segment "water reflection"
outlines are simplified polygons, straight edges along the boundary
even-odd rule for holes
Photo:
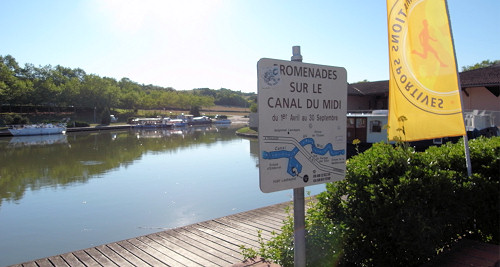
[[[44,187],[53,187],[64,186],[76,183],[86,183],[90,178],[99,177],[116,168],[128,166],[148,153],[166,152],[174,153],[185,148],[200,145],[210,145],[218,141],[228,141],[237,138],[234,128],[200,127],[188,127],[183,129],[130,130],[122,131],[105,131],[97,133],[70,133],[64,135],[13,137],[0,139],[0,207],[3,201],[16,201],[21,199],[27,190],[38,190]]]
[[[160,230],[178,227],[290,200],[292,191],[288,190],[266,194],[260,192],[258,182],[258,140],[242,138],[235,135],[236,128],[190,127],[185,129],[107,131],[91,133],[67,133],[65,142],[49,144],[25,142],[15,147],[10,145],[11,138],[0,138],[0,202],[0,240],[0,266],[18,263],[156,232]],[[325,186],[312,186],[307,188],[313,195],[322,191]]]
[[[55,135],[48,135],[26,136],[16,136],[11,138],[9,142],[9,147],[20,147],[24,146],[43,145],[63,144],[67,143],[67,136],[63,134],[59,134]]]

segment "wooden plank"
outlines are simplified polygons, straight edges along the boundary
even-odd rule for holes
[[[276,230],[277,227],[276,226],[272,227],[265,225],[261,224],[257,222],[250,221],[245,218],[237,217],[236,216],[229,219],[229,218],[226,220],[237,221],[242,223],[244,224],[249,226],[247,227],[253,228],[255,229],[255,233],[257,233],[257,230],[260,230],[268,232],[270,235],[273,231],[276,232],[281,232],[281,228],[277,229]]]
[[[249,211],[262,211],[275,214],[281,216],[287,216],[288,214],[287,209],[292,212],[293,212],[293,203],[291,202],[285,202],[287,203],[283,203],[265,207],[260,208],[251,210]]]
[[[106,245],[103,245],[95,247],[95,249],[111,260],[114,263],[119,266],[127,267],[134,266],[133,264],[123,258],[123,257],[118,254],[113,250],[107,246]]]
[[[235,216],[235,215],[247,217],[248,219],[257,218],[266,218],[273,221],[280,223],[288,217],[288,214],[285,213],[285,211],[277,211],[269,210],[260,209],[256,210],[252,210],[242,213],[240,213],[228,216],[228,217]]]
[[[205,226],[197,224],[196,229],[205,233],[211,235],[227,242],[231,244],[236,247],[238,247],[242,245],[258,246],[258,243],[254,241],[250,240],[245,240],[240,236],[236,235],[232,235],[226,231],[220,230],[222,229],[211,229]]]
[[[222,256],[225,255],[216,250],[197,241],[193,240],[186,236],[182,236],[174,231],[167,231],[163,232],[157,233],[158,238],[164,238],[171,241],[171,242],[184,249],[188,250],[192,253],[204,258],[217,265],[222,266],[226,266],[234,262],[234,258],[228,260],[227,258]]]
[[[235,215],[235,217],[248,221],[250,223],[252,223],[264,226],[274,230],[275,231],[280,231],[282,226],[275,223],[269,223],[268,221],[264,220],[257,219],[253,218],[249,219],[250,218],[238,215]]]
[[[188,238],[187,242],[194,244],[201,249],[204,249],[208,251],[211,251],[219,257],[230,262],[238,261],[243,259],[240,257],[239,252],[226,247],[217,242],[200,236],[193,233],[182,228],[183,229],[174,229],[173,231],[169,231],[168,234],[171,234],[175,233],[179,235],[179,238],[185,239]]]
[[[61,256],[51,256],[53,257],[49,257],[48,260],[55,266],[69,266],[64,260]]]
[[[193,265],[208,266],[215,264],[209,261],[190,251],[185,249],[171,241],[166,238],[163,238],[157,235],[149,235],[146,237],[141,237],[141,241],[145,242],[152,246],[156,244],[156,246],[160,246],[164,248],[168,251],[170,251],[168,254],[169,256],[176,257],[176,260],[187,266],[195,266]]]
[[[168,266],[166,263],[161,261],[147,253],[131,243],[130,244],[130,240],[124,240],[126,241],[121,241],[116,243],[121,246],[129,252],[133,254],[149,265],[154,266]]]
[[[280,222],[284,219],[290,215],[284,210],[286,209],[281,210],[277,208],[271,208],[269,209],[261,209],[251,210],[245,213],[244,215],[252,214],[256,216],[262,216],[267,217],[271,219],[276,220]]]
[[[220,233],[230,236],[234,237],[234,238],[239,240],[243,240],[246,242],[250,243],[249,241],[253,241],[251,243],[255,243],[256,246],[259,246],[258,240],[258,236],[255,234],[249,234],[231,227],[228,227],[222,224],[218,223],[214,221],[206,221],[198,224],[201,225],[207,228],[207,229],[211,229],[215,230]]]
[[[82,262],[78,260],[78,259],[74,254],[70,253],[67,253],[60,256],[69,264],[67,265],[74,266],[85,266]]]
[[[73,252],[73,255],[80,261],[85,265],[81,265],[83,266],[99,266],[101,265],[86,253],[82,250],[77,251]]]
[[[117,243],[111,243],[113,244],[108,244],[107,246],[122,257],[129,262],[134,266],[141,266],[148,265],[143,260],[139,258],[135,255]]]
[[[105,255],[95,248],[90,248],[83,251],[85,251],[90,256],[96,260],[100,265],[105,266],[119,266],[116,264],[105,256]]]
[[[42,259],[36,260],[36,264],[41,267],[53,267],[53,266],[48,259],[49,258],[46,258]]]
[[[263,218],[265,218],[271,221],[278,223],[282,223],[289,215],[283,212],[282,213],[276,212],[270,212],[263,210],[252,210],[254,211],[249,211],[242,214],[234,214],[239,216],[243,216],[249,219],[258,218],[258,219]]]
[[[213,220],[214,221],[228,227],[231,227],[240,231],[242,231],[249,234],[256,235],[259,229],[260,228],[253,227],[247,224],[239,222],[240,221],[234,220],[229,220],[226,218],[222,218]],[[261,231],[261,234],[263,238],[267,240],[271,238],[272,236],[270,232],[266,231]]]
[[[187,231],[188,231],[200,237],[211,241],[225,248],[225,253],[242,260],[244,258],[242,257],[241,257],[239,248],[237,244],[230,243],[229,241],[222,239],[219,238],[201,231],[194,227],[190,226],[185,228],[183,229]]]
[[[127,240],[135,246],[139,248],[155,258],[159,260],[164,264],[171,266],[188,266],[188,263],[195,265],[196,263],[179,255],[177,255],[163,246],[156,244],[151,244],[154,243],[150,241],[145,237],[137,237],[139,238]],[[152,265],[155,266],[157,265]]]
[[[250,218],[263,219],[265,219],[271,222],[281,224],[288,216],[289,215],[277,216],[276,213],[272,213],[263,211],[250,211],[247,213],[243,215],[246,216]]]

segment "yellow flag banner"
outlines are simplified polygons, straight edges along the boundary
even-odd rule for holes
[[[451,32],[445,0],[387,0],[388,23],[389,56],[390,64],[388,138],[392,140],[414,141],[418,140],[465,135],[465,130],[462,112],[456,65]]]

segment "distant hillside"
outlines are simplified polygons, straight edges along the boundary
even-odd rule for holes
[[[50,65],[37,67],[30,63],[21,68],[13,56],[8,55],[0,57],[0,107],[11,110],[17,107],[49,107],[53,110],[70,107],[74,109],[94,109],[100,112],[107,109],[117,108],[128,109],[182,109],[205,108],[217,105],[247,107],[255,101],[256,95],[252,93],[247,94],[227,89],[214,90],[206,88],[187,91],[178,91],[171,87],[163,87],[150,84],[148,85],[138,83],[126,78],[118,80],[93,74],[88,74],[83,70],[79,68],[72,69],[58,65],[54,67]]]

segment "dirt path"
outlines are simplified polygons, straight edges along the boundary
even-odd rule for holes
[[[231,120],[231,123],[236,124],[247,124],[249,122],[249,118],[241,115],[231,115],[227,117]]]

